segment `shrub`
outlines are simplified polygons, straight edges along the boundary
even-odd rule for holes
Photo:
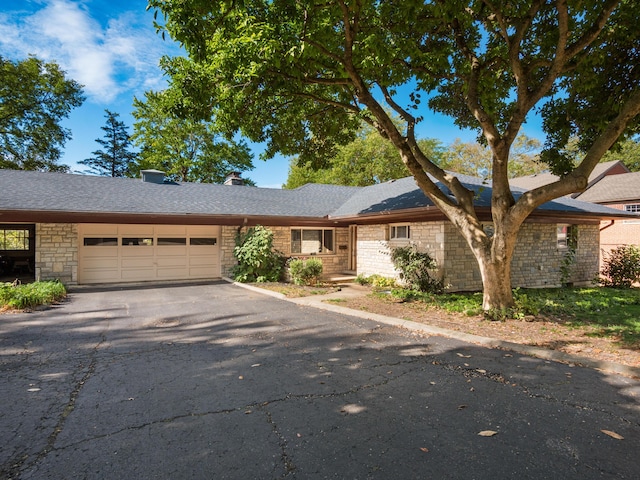
[[[249,228],[245,235],[239,232],[236,238],[236,245],[233,252],[235,257],[238,261],[238,265],[232,271],[235,280],[241,282],[266,282],[279,281],[283,271],[285,259],[284,256],[273,248],[273,232],[265,227],[259,226]]]
[[[292,259],[289,264],[289,272],[295,284],[300,285],[309,285],[313,286],[318,284],[323,270],[323,265],[321,260],[315,258],[311,258],[306,260],[298,259]]]
[[[393,288],[397,286],[396,280],[392,278],[386,277],[376,274],[369,276],[360,274],[356,277],[355,282],[361,285],[370,285],[376,288]]]
[[[45,281],[25,284],[0,283],[0,306],[6,306],[17,309],[26,309],[33,308],[40,305],[50,304],[60,300],[66,296],[66,289],[63,284],[58,281]]]
[[[391,256],[394,266],[399,272],[401,280],[403,280],[409,288],[423,292],[440,293],[444,292],[444,281],[431,277],[429,270],[437,269],[437,263],[428,253],[418,252],[415,246],[408,246],[393,249]]]
[[[634,245],[623,245],[614,249],[606,256],[601,274],[604,277],[599,280],[602,285],[620,288],[629,288],[634,283],[640,281],[640,248]]]

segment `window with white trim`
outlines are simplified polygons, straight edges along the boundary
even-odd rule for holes
[[[410,239],[410,224],[398,224],[396,225],[390,225],[390,234],[389,236],[391,240]]]
[[[334,240],[334,229],[291,228],[291,254],[305,255],[326,254],[331,254],[335,253]]]

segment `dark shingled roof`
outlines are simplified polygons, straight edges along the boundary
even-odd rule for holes
[[[327,218],[347,218],[370,214],[379,214],[434,206],[420,190],[411,176],[405,178],[367,187],[348,187],[331,185],[309,184],[293,190],[268,189],[246,186],[191,183],[168,183],[160,184],[145,182],[139,179],[117,178],[82,175],[9,170],[0,170],[0,211],[51,212],[101,214],[110,213],[123,214],[228,216],[233,217],[245,216]],[[605,217],[625,216],[625,212],[568,198],[562,198],[542,205],[538,210],[551,212]],[[476,202],[477,207],[490,207],[491,188],[480,179],[462,175],[457,176],[463,184],[477,193]],[[514,189],[514,195],[519,196],[524,190]]]
[[[193,183],[169,183],[159,184],[144,182],[139,179],[117,178],[68,174],[10,170],[0,170],[0,210],[15,210],[38,211],[155,214],[165,215],[174,214],[229,215],[286,216],[324,217],[344,203],[359,188],[327,185],[308,185],[295,190],[266,189],[246,186]]]

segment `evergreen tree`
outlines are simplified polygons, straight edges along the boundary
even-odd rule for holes
[[[119,177],[127,176],[131,165],[137,157],[136,153],[130,150],[132,143],[126,126],[124,122],[118,120],[119,114],[112,112],[107,109],[105,117],[107,119],[104,126],[100,128],[105,132],[104,138],[97,138],[96,142],[103,146],[105,150],[97,150],[92,153],[93,157],[80,161],[79,163],[90,167],[89,173],[93,173],[104,176]]]

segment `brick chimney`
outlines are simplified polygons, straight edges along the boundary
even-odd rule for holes
[[[241,173],[239,172],[230,172],[227,176],[224,185],[240,185],[240,186],[244,185],[244,181],[241,177]]]

